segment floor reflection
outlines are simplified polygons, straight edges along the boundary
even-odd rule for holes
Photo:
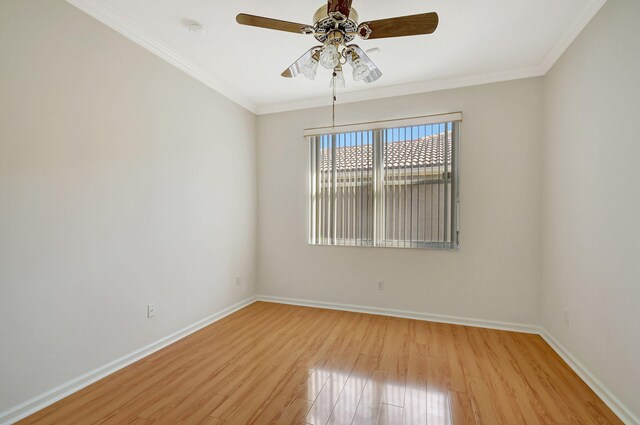
[[[317,368],[309,370],[310,375],[305,388],[301,389],[300,397],[308,400],[311,406],[306,417],[306,423],[314,425],[358,424],[429,425],[452,425],[448,392],[445,386],[421,382],[409,381],[380,372],[346,371],[335,369]]]

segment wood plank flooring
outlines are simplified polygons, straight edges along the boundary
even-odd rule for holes
[[[123,424],[146,425],[178,424],[237,425],[258,424],[337,424],[446,425],[583,424],[620,424],[619,419],[553,351],[539,336],[526,334],[338,311],[257,302],[146,358],[105,378],[19,422],[23,424]]]

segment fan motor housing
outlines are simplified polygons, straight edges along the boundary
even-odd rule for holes
[[[323,4],[315,13],[313,17],[314,27],[315,31],[314,36],[319,42],[324,43],[327,41],[328,35],[333,31],[337,30],[343,33],[345,43],[354,40],[358,27],[358,12],[352,7],[349,16],[344,19],[336,19],[336,17],[329,16],[327,12],[327,6]]]

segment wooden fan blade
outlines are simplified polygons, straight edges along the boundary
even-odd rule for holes
[[[349,46],[370,69],[370,73],[367,77],[362,80],[366,83],[371,83],[375,81],[381,77],[382,73],[378,67],[371,60],[359,46],[354,44]],[[353,61],[352,56],[347,54],[347,60],[350,65]]]
[[[239,24],[276,30],[297,33],[302,34],[305,28],[309,27],[309,25],[263,17],[241,13],[237,15],[236,20]]]
[[[407,36],[427,34],[431,34],[437,29],[439,18],[436,12],[427,13],[400,17],[384,19],[366,22],[360,24],[358,33],[362,35],[361,28],[366,28],[365,25],[372,31],[369,36],[363,38],[372,39]]]
[[[301,73],[300,69],[302,65],[310,60],[315,50],[322,48],[322,46],[314,46],[306,52],[299,58],[289,67],[281,73],[281,76],[288,78],[292,78],[295,77]]]
[[[343,15],[348,18],[351,10],[351,6],[352,0],[328,0],[327,10],[328,16],[335,12],[339,12]]]

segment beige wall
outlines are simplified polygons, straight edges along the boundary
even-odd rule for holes
[[[309,246],[307,242],[308,145],[302,138],[302,129],[328,125],[331,115],[329,107],[267,115],[258,117],[259,160],[259,260],[260,292],[267,295],[391,308],[491,320],[535,324],[538,320],[540,269],[541,129],[542,79],[538,78],[337,106],[338,124],[457,111],[464,111],[461,135],[461,246],[459,251],[413,250],[377,248]],[[385,280],[385,291],[376,290],[378,280]]]
[[[255,293],[256,177],[255,116],[243,109],[63,1],[2,0],[0,10],[0,412],[208,316]],[[145,306],[153,301],[159,306],[157,317],[147,320]],[[245,286],[236,289],[233,277],[240,276]]]
[[[630,408],[640,414],[640,320],[639,228],[635,222],[640,196],[638,180],[640,88],[639,3],[634,0],[610,0],[546,77],[337,106],[338,124],[463,110],[461,144],[461,248],[457,251],[308,246],[307,241],[307,147],[301,129],[329,124],[329,107],[256,117],[62,1],[7,0],[0,3],[0,331],[0,412],[158,339],[255,293],[482,319],[543,325]],[[146,320],[145,309],[148,302],[158,303],[158,317]],[[235,275],[242,277],[242,288],[233,286]],[[385,291],[376,290],[378,280],[385,280]]]
[[[638,222],[640,206],[640,27],[640,3],[636,0],[609,0],[545,78],[544,198],[543,289],[543,325],[575,355],[578,360],[640,417],[640,229]]]

